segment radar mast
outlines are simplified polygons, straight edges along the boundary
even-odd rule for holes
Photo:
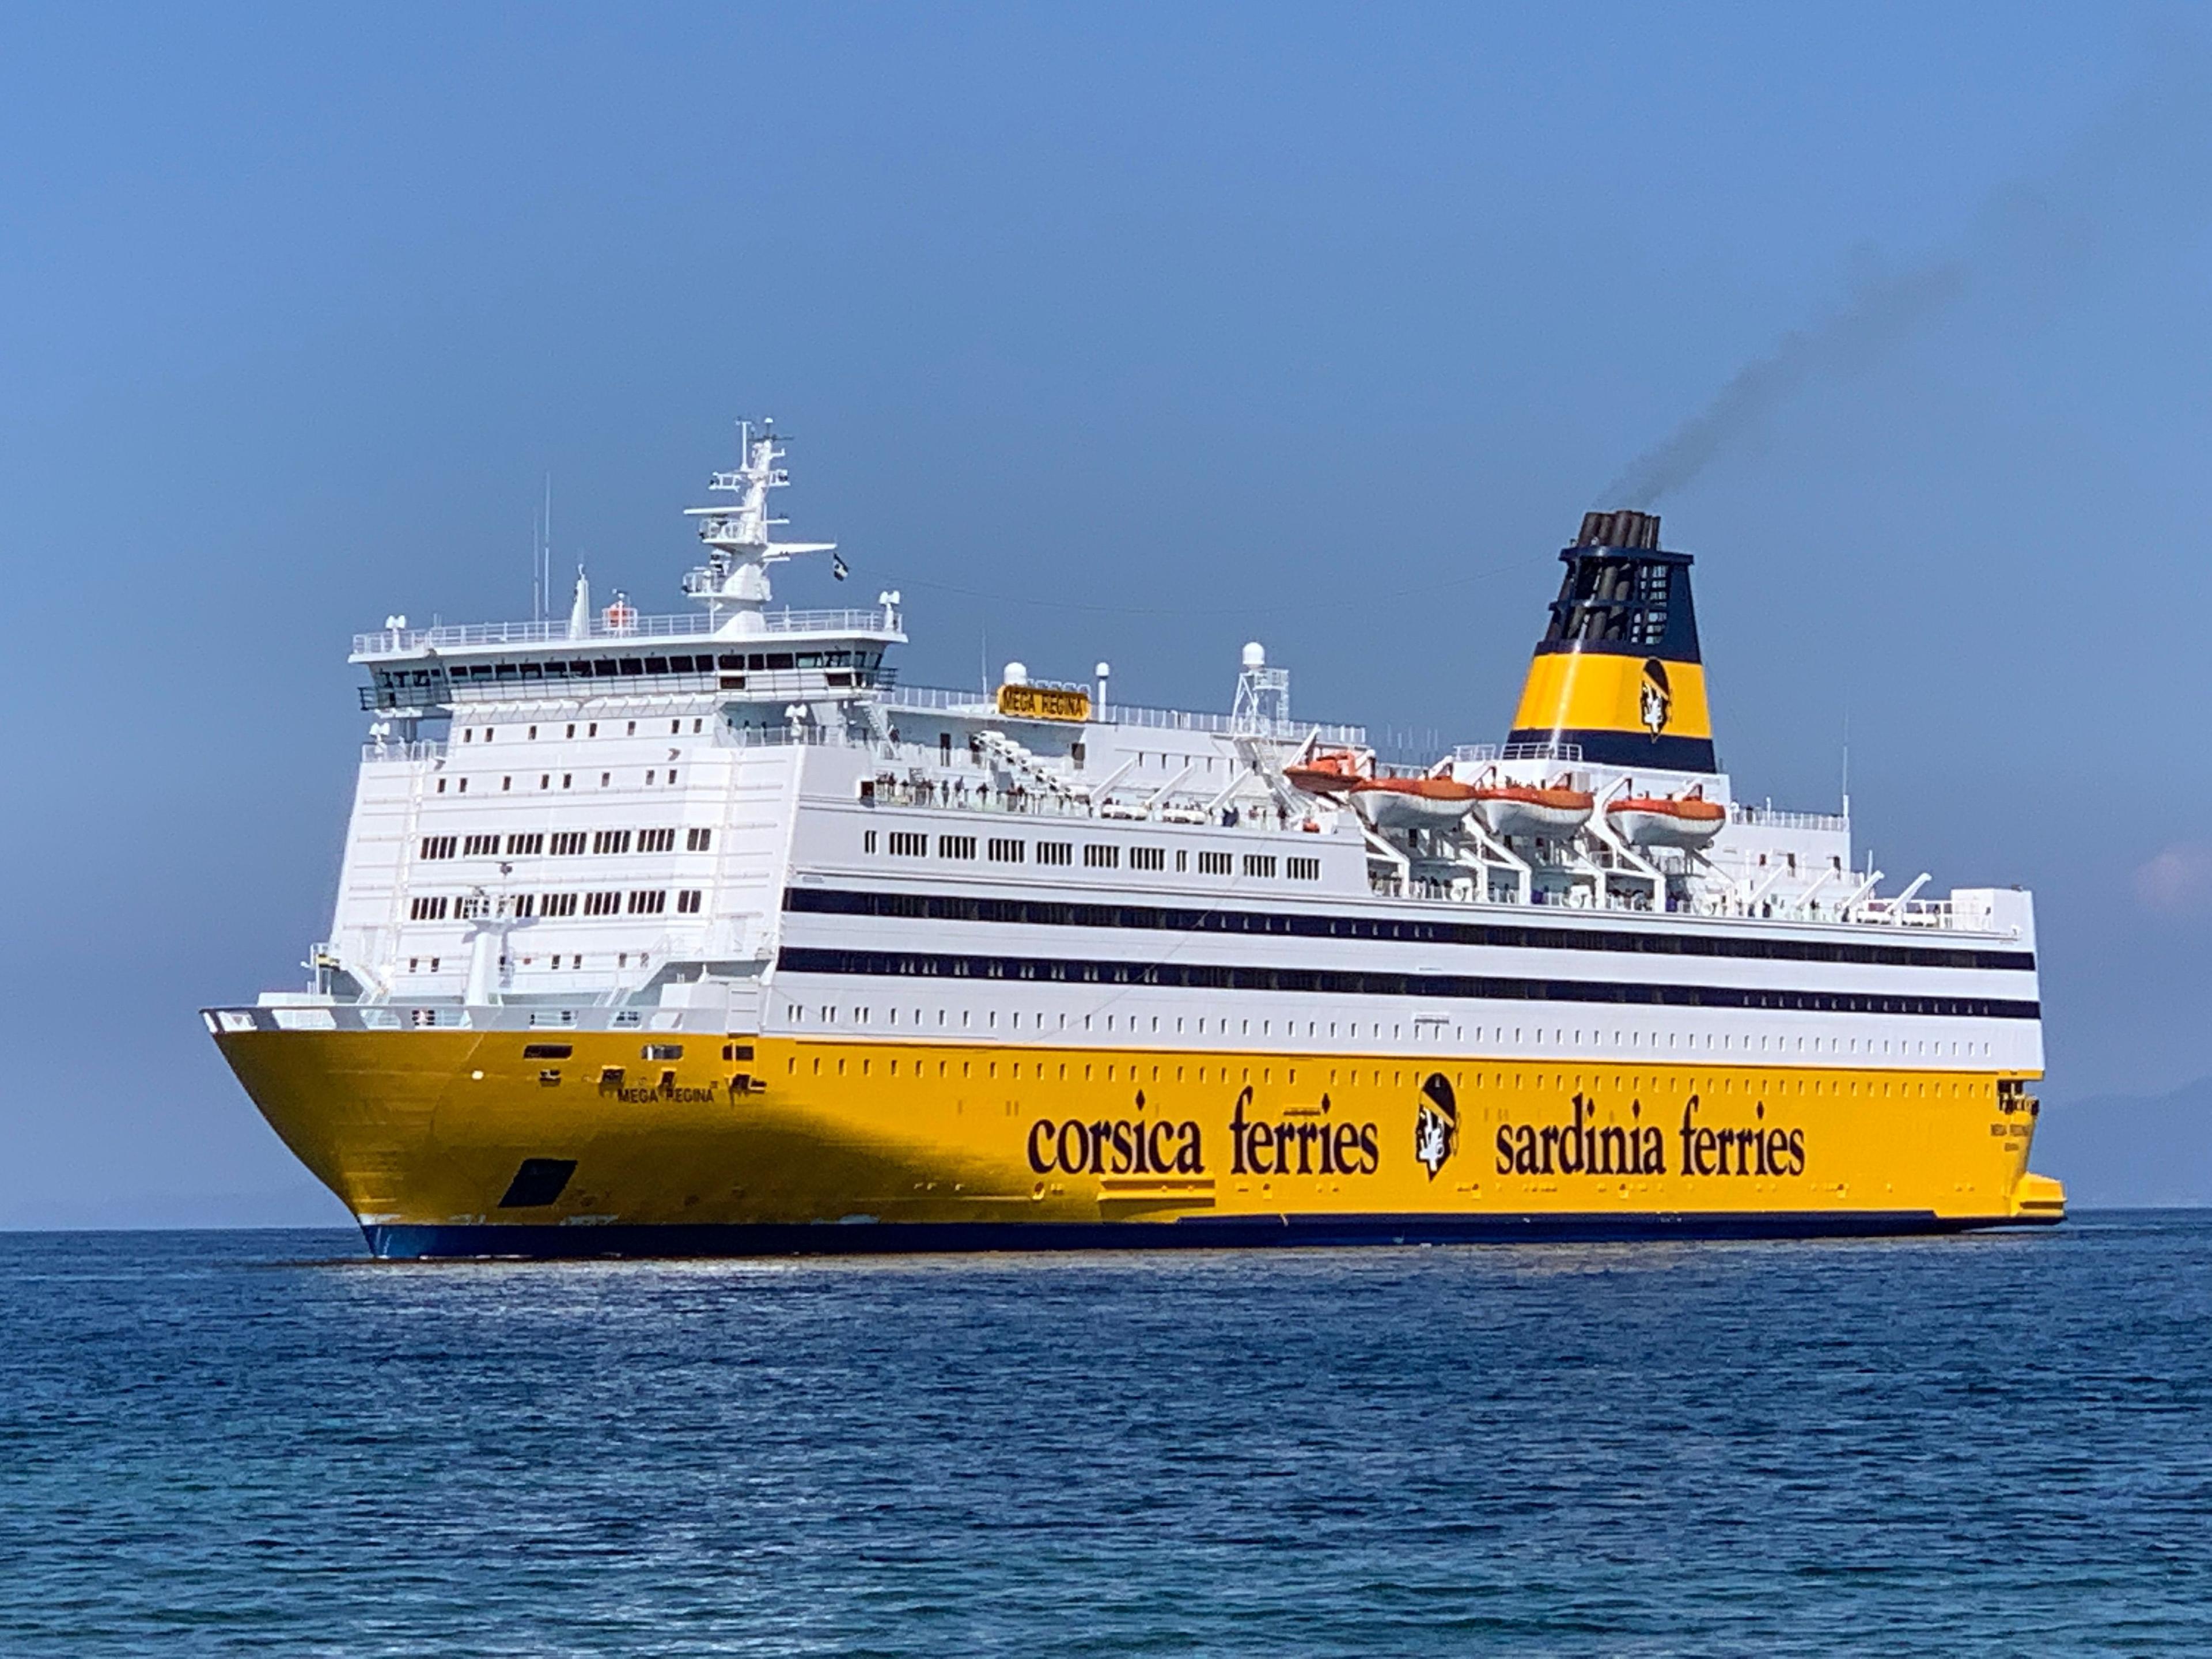
[[[686,515],[699,520],[699,538],[708,550],[706,562],[686,574],[683,586],[686,595],[708,607],[710,629],[718,634],[753,635],[767,632],[765,609],[773,594],[766,568],[800,554],[832,551],[836,543],[782,542],[773,539],[772,532],[789,520],[769,515],[769,492],[790,483],[788,471],[779,465],[787,452],[779,446],[771,417],[758,422],[739,421],[741,465],[736,469],[711,475],[708,490],[735,495],[734,502],[686,508]]]

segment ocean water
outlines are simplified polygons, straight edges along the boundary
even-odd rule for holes
[[[2052,1232],[1891,1242],[1504,1247],[1344,1252],[536,1266],[374,1264],[335,1233],[0,1235],[0,1654],[2041,1654],[2212,1650],[2212,1212],[2089,1216]]]

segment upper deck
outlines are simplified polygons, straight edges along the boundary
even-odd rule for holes
[[[1660,554],[1650,515],[1599,515],[1579,544],[1505,742],[1460,744],[1412,765],[1385,759],[1360,726],[1294,716],[1288,672],[1247,644],[1225,710],[1161,707],[1113,698],[1107,664],[1088,683],[1035,681],[1018,661],[976,689],[899,684],[890,653],[908,638],[898,592],[865,607],[774,606],[770,568],[833,544],[773,540],[767,493],[787,482],[772,436],[747,434],[744,465],[713,483],[736,503],[693,510],[708,558],[683,580],[691,612],[642,616],[621,592],[595,607],[581,571],[566,617],[412,628],[399,616],[352,639],[369,726],[338,908],[317,973],[375,1000],[612,1008],[691,980],[769,971],[793,888],[828,874],[878,891],[1031,893],[1135,913],[1147,905],[1331,916],[1350,952],[1472,927],[1516,938],[1596,927],[1672,939],[1862,939],[1838,963],[1994,942],[2033,951],[2028,899],[1985,888],[1928,895],[1925,874],[1884,894],[1884,874],[1854,857],[1849,816],[1745,803],[1709,762],[1710,733],[1684,555]],[[1267,949],[1297,953],[1303,922]]]

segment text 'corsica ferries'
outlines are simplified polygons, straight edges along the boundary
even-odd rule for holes
[[[1628,511],[1585,518],[1504,744],[1462,746],[1421,768],[1383,764],[1361,730],[1293,718],[1286,672],[1248,645],[1226,715],[1109,702],[1105,665],[1085,684],[1049,684],[1011,662],[994,691],[901,686],[885,657],[906,638],[897,592],[860,611],[771,609],[770,567],[830,546],[775,541],[769,494],[787,481],[773,433],[745,428],[739,468],[714,477],[686,616],[593,607],[581,578],[565,620],[421,629],[398,617],[354,642],[369,725],[329,939],[312,949],[313,988],[206,1012],[208,1026],[258,1107],[388,1257],[1901,1232],[2060,1219],[2060,1186],[2027,1170],[2042,1058],[2031,898],[2014,888],[1893,890],[1853,857],[1847,817],[1743,805],[1717,769],[1686,555],[1661,550],[1656,517]]]

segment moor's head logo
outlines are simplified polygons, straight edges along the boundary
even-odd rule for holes
[[[1448,1079],[1440,1073],[1431,1073],[1423,1081],[1415,1127],[1415,1155],[1432,1181],[1455,1150],[1458,1143],[1458,1122],[1455,1097]]]
[[[1665,665],[1656,659],[1647,659],[1643,665],[1639,692],[1639,719],[1645,729],[1655,738],[1662,732],[1668,723],[1671,713],[1672,695]]]

